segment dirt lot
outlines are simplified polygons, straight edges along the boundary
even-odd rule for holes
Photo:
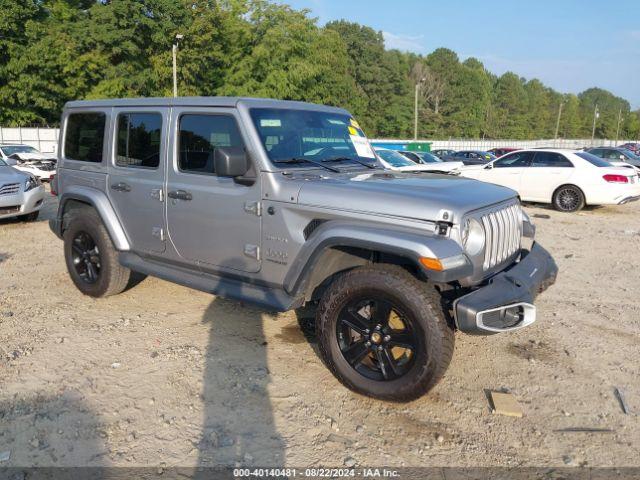
[[[560,267],[559,282],[540,298],[538,323],[520,332],[484,338],[458,335],[455,355],[445,380],[428,396],[409,404],[390,404],[363,398],[343,388],[321,364],[311,332],[302,333],[295,313],[276,315],[150,278],[124,294],[104,300],[85,298],[71,284],[64,266],[61,242],[49,231],[46,220],[35,223],[0,222],[0,453],[10,451],[10,459],[0,466],[62,465],[179,466],[207,465],[340,466],[346,464],[404,466],[640,466],[640,419],[634,415],[624,415],[613,393],[614,385],[624,389],[630,406],[640,413],[640,307],[637,290],[640,283],[640,203],[620,207],[592,209],[579,214],[560,214],[547,209],[527,207],[530,214],[550,216],[536,219],[539,240],[553,253]],[[490,413],[483,389],[507,389],[516,395],[526,412],[522,419],[499,416]],[[612,428],[613,433],[560,433],[555,430],[570,427]],[[41,220],[49,219],[55,210],[55,200],[50,197]]]

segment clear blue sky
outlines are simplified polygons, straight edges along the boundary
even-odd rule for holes
[[[472,56],[481,60],[490,71],[499,74],[509,70],[527,78],[537,77],[558,91],[576,93],[593,86],[603,87],[631,102],[633,108],[640,108],[640,0],[438,0],[280,0],[298,9],[308,8],[321,24],[336,19],[345,19],[363,24],[384,32],[387,47],[427,54],[440,46],[455,50],[462,59]]]

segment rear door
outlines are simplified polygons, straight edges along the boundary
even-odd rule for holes
[[[521,179],[523,187],[523,193],[522,198],[532,201],[551,202],[552,196],[557,187],[566,182],[573,173],[575,169],[573,165],[569,159],[560,153],[540,151],[542,152],[536,152],[530,166],[525,169]]]
[[[145,253],[164,253],[166,230],[164,223],[164,187],[166,147],[168,110],[164,108],[137,108],[133,109],[115,108],[113,112],[113,126],[112,130],[113,156],[110,160],[108,171],[108,195],[131,243],[134,251]]]
[[[170,239],[179,255],[188,263],[204,267],[219,267],[246,272],[256,272],[260,270],[260,242],[261,236],[260,201],[260,185],[257,181],[251,185],[236,182],[233,178],[216,177],[214,162],[215,149],[219,147],[245,147],[247,135],[242,131],[242,125],[235,109],[213,108],[185,108],[173,108],[172,119],[172,130],[177,133],[172,146],[167,177],[167,222]]]

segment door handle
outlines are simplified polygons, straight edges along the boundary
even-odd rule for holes
[[[169,198],[173,199],[177,199],[187,201],[191,201],[192,199],[192,194],[189,192],[182,190],[178,190],[174,191],[170,191],[167,195]]]
[[[131,186],[123,182],[118,182],[120,183],[113,184],[111,185],[111,189],[117,191],[126,192],[130,192],[131,190]]]

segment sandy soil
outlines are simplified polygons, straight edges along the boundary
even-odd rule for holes
[[[404,466],[640,466],[640,421],[637,415],[624,415],[614,395],[614,386],[622,388],[631,407],[640,413],[640,307],[636,292],[640,279],[640,207],[639,203],[620,207],[591,209],[578,214],[562,214],[543,208],[527,207],[537,224],[539,241],[553,253],[561,269],[557,284],[538,299],[538,323],[518,333],[483,338],[458,335],[455,356],[445,379],[431,394],[410,404],[388,404],[355,395],[341,386],[321,364],[311,330],[302,331],[294,312],[276,315],[150,278],[122,295],[102,300],[83,297],[73,286],[65,270],[61,243],[49,230],[46,220],[30,224],[0,221],[0,455],[8,450],[11,457],[0,466],[58,465],[179,466],[207,465],[340,466],[346,464]],[[526,413],[522,419],[491,414],[484,389],[507,389],[519,399]],[[611,428],[613,433],[561,433],[556,430],[571,427]],[[49,219],[57,207],[50,197],[40,220]]]

